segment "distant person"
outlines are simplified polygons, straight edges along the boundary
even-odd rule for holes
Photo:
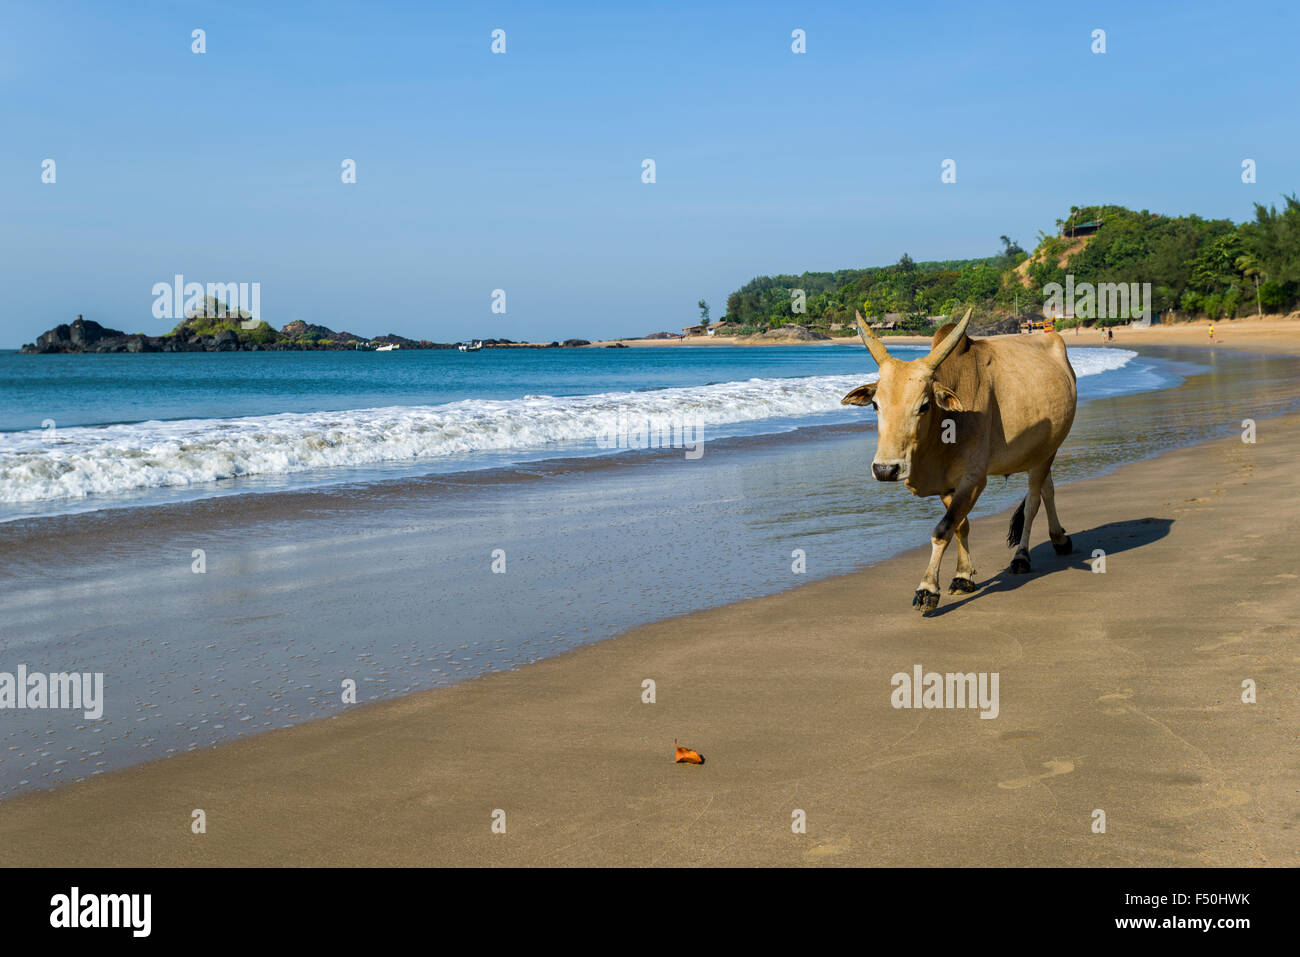
[[[1214,327],[1212,321],[1209,325],[1209,338],[1210,342],[1214,342]]]

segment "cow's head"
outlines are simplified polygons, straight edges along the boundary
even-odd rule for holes
[[[965,411],[955,393],[933,380],[936,370],[958,345],[965,333],[971,313],[970,309],[947,337],[926,356],[910,361],[902,361],[890,355],[883,344],[867,327],[860,314],[856,314],[857,328],[866,346],[879,366],[879,381],[858,387],[842,398],[842,404],[874,407],[878,417],[878,444],[872,467],[873,476],[879,481],[899,481],[908,479],[915,453],[922,438],[932,433],[932,417],[940,413]]]

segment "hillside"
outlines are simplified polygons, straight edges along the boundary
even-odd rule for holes
[[[1215,319],[1262,312],[1288,311],[1300,305],[1300,199],[1288,194],[1281,210],[1256,203],[1254,219],[1241,224],[1189,215],[1173,217],[1111,205],[1073,207],[1051,235],[1040,232],[1036,248],[1028,255],[1004,235],[1002,255],[971,260],[915,262],[906,254],[893,266],[755,278],[728,296],[724,321],[736,324],[744,336],[795,321],[831,335],[851,335],[854,310],[876,320],[889,319],[898,331],[924,331],[933,327],[932,317],[951,315],[960,306],[973,306],[976,326],[983,331],[1043,308],[1043,287],[1072,275],[1075,283],[1151,283],[1151,311]],[[793,294],[803,289],[805,312],[792,309]],[[1123,316],[1098,321],[1102,323],[1127,321]],[[1072,235],[1086,228],[1090,235]]]

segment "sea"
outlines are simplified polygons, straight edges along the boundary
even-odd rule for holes
[[[0,520],[206,498],[490,468],[557,457],[615,455],[674,443],[691,446],[724,438],[779,433],[802,427],[873,421],[871,410],[839,406],[845,392],[876,377],[876,367],[860,343],[814,347],[661,347],[393,351],[66,355],[0,354]],[[1072,351],[1082,399],[1162,388],[1176,381],[1178,374],[1125,349],[1099,347]],[[922,355],[921,347],[894,347],[901,359]]]

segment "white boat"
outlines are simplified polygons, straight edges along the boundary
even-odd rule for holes
[[[475,340],[471,343],[464,343],[457,345],[460,352],[469,352],[478,351],[483,348],[483,344],[480,340]]]
[[[396,344],[385,344],[375,347],[374,351],[381,352],[392,351],[401,347]]]

